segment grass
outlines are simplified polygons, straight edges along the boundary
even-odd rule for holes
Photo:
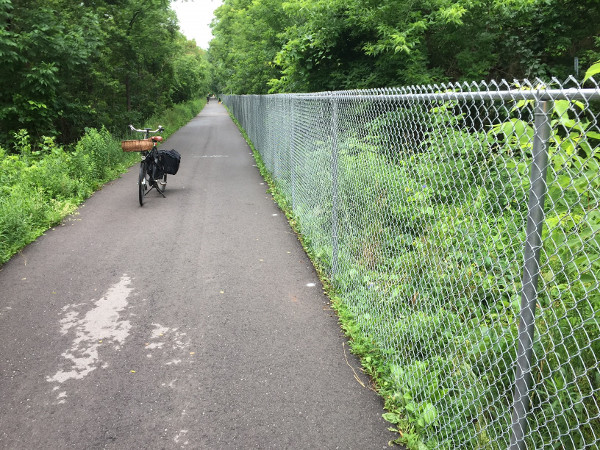
[[[363,333],[353,314],[340,297],[334,288],[324,268],[319,264],[312,247],[303,234],[299,223],[292,210],[292,206],[285,194],[280,191],[264,163],[260,154],[255,148],[244,129],[230,111],[228,111],[231,118],[238,128],[251,149],[259,171],[269,187],[268,191],[285,215],[291,227],[297,236],[304,250],[311,260],[323,285],[324,292],[330,300],[331,307],[336,312],[341,327],[348,339],[351,352],[360,359],[363,372],[371,378],[371,388],[385,399],[384,407],[388,412],[382,416],[387,420],[399,426],[389,429],[400,434],[398,439],[389,444],[406,444],[413,448],[419,448],[419,437],[411,431],[411,425],[404,419],[396,397],[396,391],[389,381],[392,377],[390,369],[381,351],[374,341]]]
[[[106,183],[117,178],[139,160],[139,154],[122,152],[119,137],[113,136],[105,129],[87,129],[83,137],[71,147],[65,148],[58,145],[51,138],[44,138],[41,143],[32,143],[27,131],[22,130],[15,135],[15,150],[12,154],[0,147],[0,265],[4,264],[14,255],[76,210],[81,203]],[[165,129],[164,136],[168,137],[188,122],[204,107],[206,100],[201,99],[176,106],[146,120],[144,126],[156,127],[160,123]]]

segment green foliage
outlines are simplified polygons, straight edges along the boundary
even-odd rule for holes
[[[595,75],[597,75],[600,71],[600,61],[599,61],[594,64],[587,70],[583,81],[585,82],[586,81]]]
[[[215,38],[211,42],[208,55],[212,72],[212,91],[222,93],[267,93],[267,80],[278,76],[272,62],[283,41],[282,32],[287,22],[282,6],[282,0],[226,0],[215,12],[215,18],[212,25]]]
[[[163,136],[168,137],[187,123],[200,112],[206,103],[206,98],[201,98],[174,105],[173,107],[157,113],[149,118],[144,123],[149,127],[154,127],[158,124],[162,125],[164,129]]]
[[[173,63],[173,74],[174,82],[172,88],[171,100],[175,103],[189,101],[209,92],[208,63],[205,53],[197,48],[192,42],[185,43],[186,52],[178,56]]]
[[[0,53],[3,63],[0,67],[0,139],[10,142],[17,130],[26,129],[36,146],[43,136],[51,136],[63,144],[72,143],[83,135],[85,128],[105,128],[114,133],[128,123],[138,123],[155,113],[180,102],[185,102],[205,95],[208,90],[208,65],[205,52],[186,40],[179,32],[175,15],[166,0],[147,0],[142,6],[135,0],[101,0],[73,2],[69,0],[0,0]]]
[[[397,441],[413,448],[493,448],[508,448],[521,295],[525,231],[534,130],[532,102],[482,105],[496,116],[485,125],[474,126],[465,111],[480,106],[454,102],[432,103],[417,114],[400,106],[381,111],[365,110],[365,104],[348,102],[339,105],[335,185],[332,174],[332,138],[310,136],[311,147],[302,149],[303,163],[294,165],[296,201],[292,212],[287,183],[277,179],[271,182],[320,273],[332,274],[332,189],[337,185],[337,271],[326,284],[355,353],[360,355],[366,372],[373,377],[388,411],[384,416],[401,434]],[[596,104],[556,100],[552,109],[545,217],[533,355],[530,430],[527,445],[533,448],[556,446],[572,449],[596,445],[599,422],[598,398],[600,383],[597,368],[600,351],[600,195],[600,134]],[[397,131],[401,129],[415,134],[408,137]]]
[[[119,139],[110,134],[105,128],[99,129],[89,128],[77,143],[68,148],[57,145],[54,138],[44,137],[38,144],[34,143],[26,130],[19,130],[14,137],[15,152],[10,153],[0,147],[0,264],[5,263],[10,257],[76,209],[78,205],[106,182],[116,178],[140,158],[137,153],[126,153],[122,151]],[[178,105],[150,119],[152,125],[164,124],[166,137],[198,114],[205,103],[205,99]]]
[[[221,93],[254,94],[270,92],[309,92],[428,84],[451,81],[474,81],[498,79],[567,77],[573,73],[573,58],[577,56],[583,65],[588,65],[600,58],[600,41],[596,25],[600,20],[600,11],[595,0],[537,0],[517,1],[495,0],[425,0],[226,0],[217,11],[213,29],[215,37],[208,49],[213,71],[213,89]]]
[[[40,235],[47,229],[58,222],[103,183],[111,179],[133,162],[131,155],[122,153],[119,141],[115,139],[105,130],[89,129],[72,151],[66,151],[61,147],[56,145],[52,138],[45,138],[38,151],[31,152],[32,145],[29,135],[22,129],[17,135],[17,143],[22,155],[8,155],[4,149],[0,151],[1,192],[0,201],[0,263],[4,263],[17,251]]]

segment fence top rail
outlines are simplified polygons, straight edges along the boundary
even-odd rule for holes
[[[301,94],[273,94],[268,97],[289,97],[308,100],[316,100],[371,101],[380,102],[403,101],[431,101],[472,100],[526,100],[543,101],[566,100],[581,100],[585,101],[600,100],[600,88],[592,88],[584,89],[570,88],[568,89],[555,89],[528,91],[521,90],[491,91],[456,92],[406,93],[393,94],[379,93],[358,94],[344,91]],[[253,95],[242,95],[239,97],[250,97]]]
[[[455,84],[450,84],[357,90],[304,93],[274,94],[261,96],[275,98],[279,97],[297,99],[327,101],[339,100],[346,101],[369,101],[373,102],[412,101],[420,102],[424,101],[477,100],[528,100],[541,101],[564,100],[581,100],[585,101],[600,100],[600,86],[592,77],[593,88],[584,88],[578,85],[577,80],[570,78],[563,83],[555,79],[550,83],[539,80],[532,81],[526,80],[509,83],[504,80],[500,83],[490,82]],[[566,83],[573,85],[575,82],[577,87],[563,88]]]

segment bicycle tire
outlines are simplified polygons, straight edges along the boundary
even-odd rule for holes
[[[162,194],[166,190],[167,180],[167,174],[164,174],[162,178],[162,180],[157,180],[158,191],[159,190]]]
[[[138,194],[140,206],[143,206],[146,187],[146,182],[145,178],[146,172],[146,164],[143,160],[140,165],[139,175],[138,180]]]

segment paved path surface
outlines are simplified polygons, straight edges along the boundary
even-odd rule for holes
[[[183,448],[204,449],[270,448],[381,449],[394,437],[382,419],[382,400],[355,380],[352,365],[359,374],[358,363],[343,347],[345,341],[310,263],[283,216],[268,194],[247,146],[222,105],[211,103],[193,120],[169,139],[164,148],[177,148],[183,156],[180,172],[169,179],[165,200],[152,192],[142,208],[137,201],[136,168],[95,194],[74,214],[11,260],[0,271],[0,449],[110,448],[115,449]]]

